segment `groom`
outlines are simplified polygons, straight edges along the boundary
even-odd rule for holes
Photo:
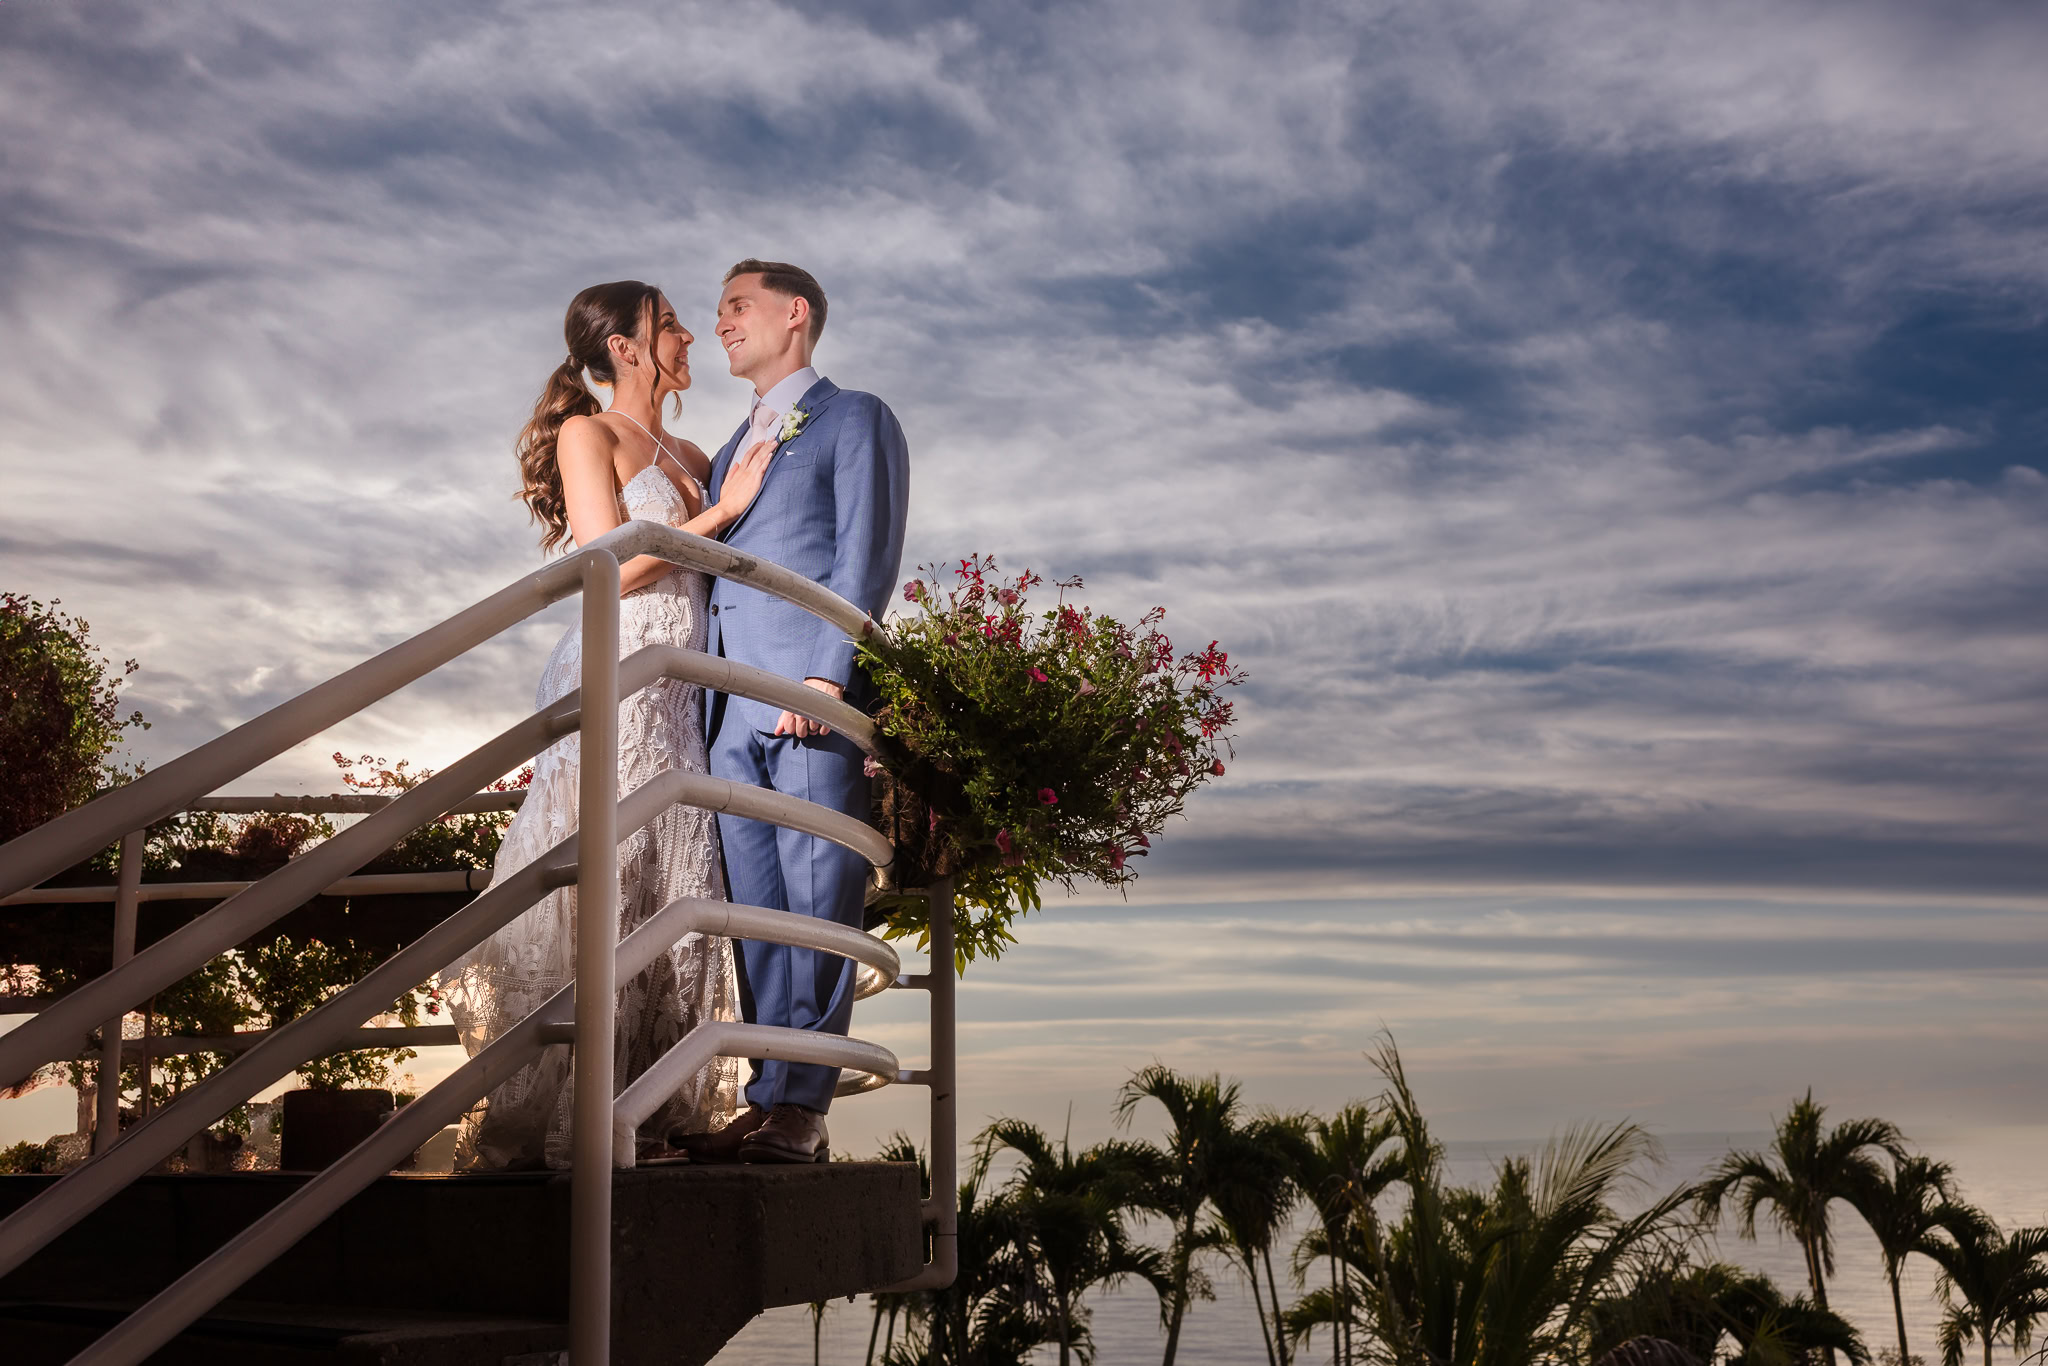
[[[840,390],[811,367],[812,353],[826,320],[827,300],[813,275],[793,265],[748,258],[726,272],[715,331],[734,375],[752,382],[756,398],[748,420],[721,449],[712,465],[708,498],[715,502],[734,457],[761,440],[781,440],[756,499],[722,537],[731,546],[809,576],[878,619],[900,568],[908,498],[908,452],[901,429],[887,405],[871,394]],[[860,749],[817,723],[745,698],[717,694],[709,703],[709,765],[714,776],[773,789],[866,820],[871,795]],[[810,835],[724,814],[718,818],[732,900],[860,926],[867,870],[860,855]],[[836,700],[856,686],[854,644],[842,631],[767,593],[718,578],[711,594],[708,650],[804,682]],[[757,1059],[742,1114],[719,1133],[675,1139],[694,1160],[803,1163],[827,1160],[825,1119],[839,1075],[837,1068]],[[855,965],[838,956],[776,944],[741,940],[738,966],[742,1011],[748,1021],[845,1035],[850,1021]]]

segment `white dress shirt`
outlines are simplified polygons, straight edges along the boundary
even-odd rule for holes
[[[806,366],[785,377],[765,393],[758,395],[750,414],[750,421],[759,423],[761,408],[771,410],[777,422],[776,430],[779,434],[779,420],[798,404],[804,394],[819,381],[820,377],[815,367]]]

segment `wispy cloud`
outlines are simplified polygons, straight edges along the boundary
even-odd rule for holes
[[[1119,611],[1167,602],[1178,633],[1221,640],[1252,673],[1237,761],[1140,883],[1148,900],[1178,902],[1469,888],[1636,888],[1651,922],[1712,889],[1794,889],[1812,901],[1912,892],[1941,923],[2038,896],[2048,865],[2048,261],[2038,248],[2048,217],[2048,27],[2016,5],[1686,4],[1641,11],[1571,4],[892,6],[356,6],[280,15],[221,5],[12,5],[0,33],[0,313],[6,585],[68,600],[112,652],[144,661],[132,694],[157,723],[138,748],[163,759],[442,617],[537,563],[507,447],[558,349],[559,310],[582,284],[629,275],[661,281],[701,332],[722,267],[746,253],[806,261],[834,298],[823,368],[895,405],[914,447],[913,561],[981,550],[1088,581],[1091,600]],[[247,785],[327,788],[326,750],[364,748],[442,763],[520,713],[559,611],[272,766]],[[1536,977],[1713,962],[1769,977],[1768,962],[1631,931],[1575,940],[1502,934],[1486,951]],[[1470,939],[1378,928],[1359,967],[1469,995]],[[675,427],[711,445],[743,411],[738,383],[706,373]],[[2037,960],[2038,932],[2012,921],[2008,949],[1902,947],[1959,973]],[[1883,935],[1782,945],[1771,962],[1887,962]],[[1051,992],[1066,969],[1036,942],[1016,971]],[[1248,1008],[1244,1037],[1286,1028]]]

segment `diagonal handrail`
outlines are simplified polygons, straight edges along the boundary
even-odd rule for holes
[[[320,892],[487,782],[574,729],[578,718],[577,693],[519,722],[376,813],[228,899],[106,973],[83,984],[9,1034],[0,1037],[0,1078],[19,1079],[53,1058],[74,1055],[92,1029],[175,982]]]
[[[445,620],[180,757],[0,847],[0,896],[27,888],[101,850],[130,830],[142,829],[185,808],[187,804],[405,686],[578,589],[586,567],[598,556],[651,554],[783,597],[858,638],[876,627],[860,609],[814,581],[774,563],[737,552],[721,543],[655,523],[634,520]]]
[[[150,1356],[293,1245],[375,1179],[524,1067],[541,1048],[543,1031],[561,1027],[575,1000],[573,984],[513,1026],[426,1093],[400,1109],[341,1160],[312,1177],[294,1193],[188,1271],[72,1359],[72,1366],[134,1366]]]
[[[525,1065],[547,1044],[573,1039],[578,1032],[570,1020],[577,988],[571,983],[442,1081],[398,1112],[352,1150],[175,1281],[73,1359],[73,1366],[135,1366],[310,1232],[358,1192]],[[650,917],[618,944],[612,957],[616,976],[624,980],[643,970],[680,934],[696,928],[715,933],[716,910],[739,910],[731,923],[777,941],[857,951],[858,958],[880,969],[899,964],[893,948],[860,932],[837,925],[821,936],[814,921],[791,913],[682,898]],[[721,1022],[697,1027],[669,1053],[678,1081],[717,1056],[781,1057],[861,1069],[892,1079],[901,1071],[894,1054],[873,1044],[793,1029]],[[630,1090],[619,1098],[618,1107],[645,1094]],[[660,1107],[656,1095],[639,1123]],[[623,1166],[631,1166],[631,1136]]]
[[[857,996],[904,984],[895,950],[855,930],[761,908],[683,898],[617,942],[616,842],[621,821],[631,830],[677,803],[761,821],[839,842],[882,870],[893,864],[893,846],[863,821],[774,791],[674,769],[617,799],[615,707],[580,710],[580,696],[626,697],[663,675],[780,705],[836,729],[872,755],[875,726],[855,709],[794,681],[703,653],[653,646],[619,660],[618,562],[647,553],[779,596],[859,639],[880,629],[855,606],[794,571],[660,524],[635,521],[141,779],[0,848],[0,897],[22,889],[120,837],[126,852],[148,825],[566,595],[582,593],[583,689],[536,712],[334,839],[242,890],[164,940],[62,998],[0,1043],[0,1078],[65,1053],[64,1043],[246,938],[411,831],[469,800],[483,782],[573,732],[583,744],[574,859],[563,841],[305,1017],[270,1032],[241,1056],[0,1224],[0,1276],[232,1106],[335,1044],[420,978],[509,922],[552,886],[578,886],[577,983],[511,1029],[394,1120],[93,1345],[78,1361],[133,1363],[150,1354],[548,1043],[578,1040],[571,1187],[570,1346],[577,1359],[598,1366],[609,1358],[611,1153],[604,1139],[623,1114],[611,1092],[614,985],[691,929],[816,947],[855,960]],[[889,1051],[855,1040],[725,1021],[698,1029],[657,1065],[665,1077],[697,1055],[784,1057],[865,1071],[875,1082],[918,1081],[933,1087],[934,1144],[952,1141],[949,975],[946,1044],[939,1038],[939,989],[934,985],[934,1071],[903,1072]],[[946,1211],[927,1208],[937,1249],[949,1235]],[[950,1276],[950,1260],[936,1256],[925,1274]],[[631,1105],[659,1102],[642,1084]]]
[[[547,891],[575,880],[574,834],[440,922],[358,980],[305,1015],[273,1031],[226,1066],[198,1082],[176,1102],[126,1131],[113,1147],[67,1174],[0,1223],[0,1277],[5,1275],[124,1186],[178,1150],[190,1137],[320,1052],[335,1039],[384,1010],[403,992],[510,922]],[[618,804],[618,830],[630,833],[679,802],[781,824],[833,841],[884,867],[892,850],[873,829],[843,814],[792,797],[683,770],[670,770],[652,778]],[[634,932],[679,919],[663,910]],[[877,968],[894,961],[894,952],[884,947]],[[643,962],[621,973],[629,976],[647,966]],[[669,942],[690,931],[686,924]]]
[[[477,788],[573,730],[580,719],[580,688],[517,724],[341,834],[246,889],[119,966],[44,1009],[34,1021],[0,1038],[0,1077],[25,1076],[40,1064],[75,1053],[92,1028],[185,976],[380,853],[406,833],[472,796]],[[862,749],[874,751],[873,723],[858,710],[805,685],[735,662],[670,646],[648,646],[620,664],[620,694],[626,697],[658,678],[669,677],[727,690],[743,689],[844,731]]]

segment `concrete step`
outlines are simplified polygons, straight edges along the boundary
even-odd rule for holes
[[[404,1310],[356,1311],[229,1300],[150,1359],[153,1366],[209,1366],[228,1361],[295,1366],[523,1366],[566,1366],[567,1325],[540,1321]],[[139,1305],[138,1301],[77,1301],[34,1304],[0,1303],[0,1329],[7,1341],[7,1360],[17,1366],[60,1366]]]
[[[412,1361],[410,1355],[361,1356],[377,1334],[399,1334],[373,1350],[399,1352],[408,1332],[451,1353],[467,1334],[487,1353],[507,1344],[492,1366],[528,1352],[555,1350],[546,1334],[567,1319],[569,1181],[565,1173],[393,1177],[379,1180],[239,1290],[233,1307],[190,1336],[216,1341],[229,1322],[283,1335],[292,1323],[328,1338],[273,1342],[274,1356],[235,1353],[240,1360],[323,1360]],[[800,1167],[673,1167],[614,1174],[613,1298],[614,1362],[687,1366],[704,1362],[761,1310],[871,1290],[915,1274],[925,1258],[916,1168],[905,1164],[834,1163]],[[156,1175],[136,1183],[0,1282],[11,1350],[17,1328],[71,1341],[126,1303],[145,1300],[300,1186],[306,1178],[293,1174]],[[0,1215],[10,1213],[56,1177],[0,1176]]]

